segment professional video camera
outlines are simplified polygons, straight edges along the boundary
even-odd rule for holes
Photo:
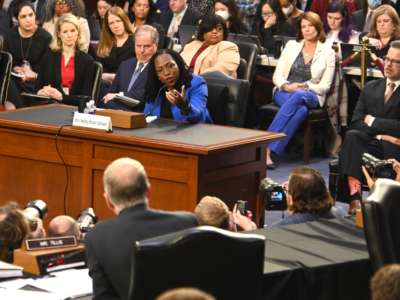
[[[24,208],[23,212],[27,219],[28,219],[31,231],[35,231],[37,227],[37,223],[35,219],[38,218],[43,219],[47,214],[48,210],[47,205],[43,200],[37,199],[38,200],[33,200],[28,202],[25,209]]]
[[[286,194],[284,188],[279,184],[274,181],[268,177],[261,180],[259,189],[260,189],[261,196],[265,206],[265,210],[282,210],[282,211],[287,209]]]
[[[387,160],[383,160],[379,159],[368,153],[363,153],[361,161],[362,161],[362,165],[365,166],[370,175],[374,178],[384,178],[395,179],[396,177],[396,173],[393,169],[392,163],[391,163]]]
[[[80,213],[80,214],[77,220],[78,225],[79,225],[81,232],[86,232],[90,229],[91,225],[92,225],[96,224],[97,220],[97,218],[94,212],[94,209],[90,207],[85,209]]]

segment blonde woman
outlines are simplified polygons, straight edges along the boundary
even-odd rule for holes
[[[134,57],[134,42],[132,33],[131,24],[128,17],[122,9],[122,8],[116,6],[109,9],[105,15],[100,40],[97,47],[97,60],[103,64],[103,80],[110,83],[114,80],[115,74],[121,62],[130,58]]]
[[[51,50],[47,52],[43,59],[39,73],[37,84],[38,95],[47,96],[65,103],[70,104],[77,105],[78,101],[76,95],[85,95],[90,96],[92,88],[94,75],[94,66],[93,59],[81,50],[85,47],[80,34],[78,18],[71,14],[63,14],[57,21],[55,28],[55,35],[50,46]]]
[[[80,28],[81,33],[80,33],[84,47],[81,49],[86,52],[88,51],[90,40],[90,31],[88,22],[85,16],[85,6],[82,0],[47,0],[45,10],[45,17],[44,22],[42,26],[45,29],[53,36],[55,35],[55,26],[57,21],[59,17],[67,13],[70,13],[76,16],[79,22]]]

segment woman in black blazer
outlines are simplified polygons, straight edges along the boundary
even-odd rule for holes
[[[47,96],[67,104],[77,105],[79,102],[77,95],[90,96],[93,84],[94,74],[94,61],[89,55],[81,51],[83,47],[79,29],[79,21],[73,14],[66,14],[59,18],[56,24],[56,34],[50,46],[51,50],[47,52],[42,61],[37,84],[38,95]]]

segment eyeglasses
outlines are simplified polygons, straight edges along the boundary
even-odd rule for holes
[[[394,59],[392,59],[388,57],[384,57],[384,59],[386,63],[400,65],[400,60]]]

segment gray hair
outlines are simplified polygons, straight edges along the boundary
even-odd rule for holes
[[[390,45],[391,48],[400,49],[400,40],[395,40],[391,42]]]
[[[147,202],[147,192],[150,185],[143,165],[139,162],[130,158],[124,157],[126,158],[120,158],[114,161],[105,169],[103,179],[105,193],[114,204],[119,206],[128,207],[140,202]]]
[[[157,30],[157,29],[150,25],[143,25],[139,27],[138,27],[135,32],[135,37],[137,35],[149,33],[152,40],[154,44],[158,45],[159,39],[159,34]]]

